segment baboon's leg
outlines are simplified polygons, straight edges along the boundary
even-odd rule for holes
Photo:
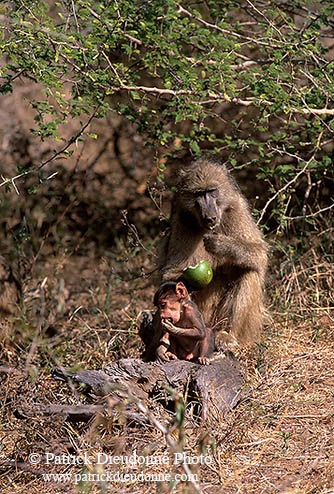
[[[255,270],[242,274],[242,277],[228,293],[223,306],[223,314],[227,314],[229,319],[228,328],[231,335],[241,344],[251,344],[259,340],[260,330],[263,324],[264,316],[263,293],[262,295],[261,281],[259,275]]]

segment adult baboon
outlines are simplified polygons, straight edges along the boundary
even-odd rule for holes
[[[250,344],[258,340],[264,317],[263,288],[267,262],[267,246],[249,211],[247,203],[234,180],[224,165],[201,159],[180,170],[176,184],[176,190],[172,203],[170,222],[170,231],[161,249],[160,262],[161,281],[179,280],[186,267],[195,265],[202,260],[207,260],[213,268],[213,279],[208,286],[192,293],[192,298],[202,313],[207,325],[215,329],[217,347],[221,347],[224,343],[236,341],[240,344]]]

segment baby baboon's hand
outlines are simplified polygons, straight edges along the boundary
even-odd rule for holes
[[[163,327],[168,330],[169,329],[177,329],[177,327],[173,324],[171,320],[167,319],[163,319],[161,322]]]
[[[165,346],[166,345],[159,345],[156,350],[156,361],[160,363],[162,363],[166,362],[170,360],[168,354],[167,350]]]
[[[202,365],[209,365],[209,359],[206,357],[198,357],[198,362]]]

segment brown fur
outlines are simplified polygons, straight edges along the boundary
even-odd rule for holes
[[[139,329],[139,334],[145,345],[145,349],[142,356],[145,361],[154,361],[165,362],[169,360],[178,359],[195,360],[200,363],[206,365],[210,356],[214,350],[214,341],[212,329],[206,326],[203,317],[195,303],[191,300],[186,287],[182,282],[166,282],[161,285],[155,294],[154,299],[154,304],[158,310],[153,314],[145,313]]]
[[[176,359],[195,360],[204,365],[208,365],[208,358],[212,353],[214,349],[214,345],[213,334],[210,328],[206,327],[204,320],[197,306],[190,298],[186,286],[181,282],[167,282],[160,286],[155,295],[154,300],[160,320],[161,330],[162,336],[160,340],[159,345],[154,354],[161,362]]]
[[[177,190],[173,198],[170,222],[170,232],[161,249],[160,260],[161,281],[179,280],[185,268],[206,259],[213,268],[214,275],[212,281],[207,287],[193,293],[192,297],[202,313],[207,325],[214,327],[217,333],[216,340],[219,347],[224,333],[229,333],[231,341],[235,340],[240,344],[250,344],[258,340],[264,317],[263,288],[267,262],[267,246],[249,211],[246,200],[225,166],[204,159],[197,161],[180,171],[177,184]]]

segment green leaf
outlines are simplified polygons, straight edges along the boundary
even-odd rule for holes
[[[193,151],[197,154],[199,154],[201,151],[199,146],[197,142],[198,141],[190,141],[190,147],[192,150]]]

